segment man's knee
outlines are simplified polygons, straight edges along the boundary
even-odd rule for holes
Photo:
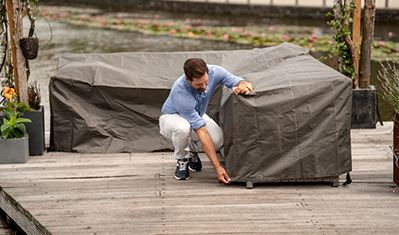
[[[214,143],[215,151],[220,151],[223,147],[224,143],[223,138],[219,138],[213,141]]]
[[[182,136],[188,136],[190,135],[191,127],[189,123],[187,122],[182,122],[180,123],[175,125],[173,130],[173,134],[175,135]]]

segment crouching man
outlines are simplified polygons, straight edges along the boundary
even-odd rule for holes
[[[242,94],[249,95],[254,88],[253,85],[230,73],[220,66],[212,65],[207,65],[204,60],[197,58],[190,58],[184,64],[184,74],[174,82],[170,93],[162,108],[162,114],[159,120],[160,124],[160,133],[167,138],[172,140],[174,148],[174,156],[177,161],[177,167],[175,173],[175,178],[179,180],[185,180],[189,179],[189,169],[193,171],[199,171],[202,167],[201,161],[198,155],[198,149],[197,144],[199,140],[205,152],[212,164],[219,180],[224,183],[229,183],[230,179],[224,168],[221,167],[216,154],[223,146],[223,133],[220,127],[205,113],[210,99],[217,85],[221,84],[233,90],[237,95]]]

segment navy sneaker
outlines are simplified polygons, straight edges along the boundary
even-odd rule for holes
[[[178,180],[187,180],[189,179],[188,162],[189,162],[188,159],[181,159],[177,161],[177,165],[175,173],[175,178]]]
[[[198,153],[194,152],[190,152],[190,156],[188,165],[189,169],[189,170],[194,171],[200,171],[202,168],[202,164],[200,159],[198,155]]]

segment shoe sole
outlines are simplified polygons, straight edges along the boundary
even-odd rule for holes
[[[196,172],[197,171],[201,171],[201,169],[197,170],[193,169],[190,167],[188,167],[190,171]]]
[[[179,178],[175,176],[175,179],[180,180],[187,180],[191,177],[183,178]]]

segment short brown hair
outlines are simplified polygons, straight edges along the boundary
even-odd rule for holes
[[[209,71],[206,63],[203,59],[197,58],[189,58],[184,64],[184,72],[186,77],[191,81],[193,81],[193,78],[198,78],[202,77],[205,73],[209,73]]]

